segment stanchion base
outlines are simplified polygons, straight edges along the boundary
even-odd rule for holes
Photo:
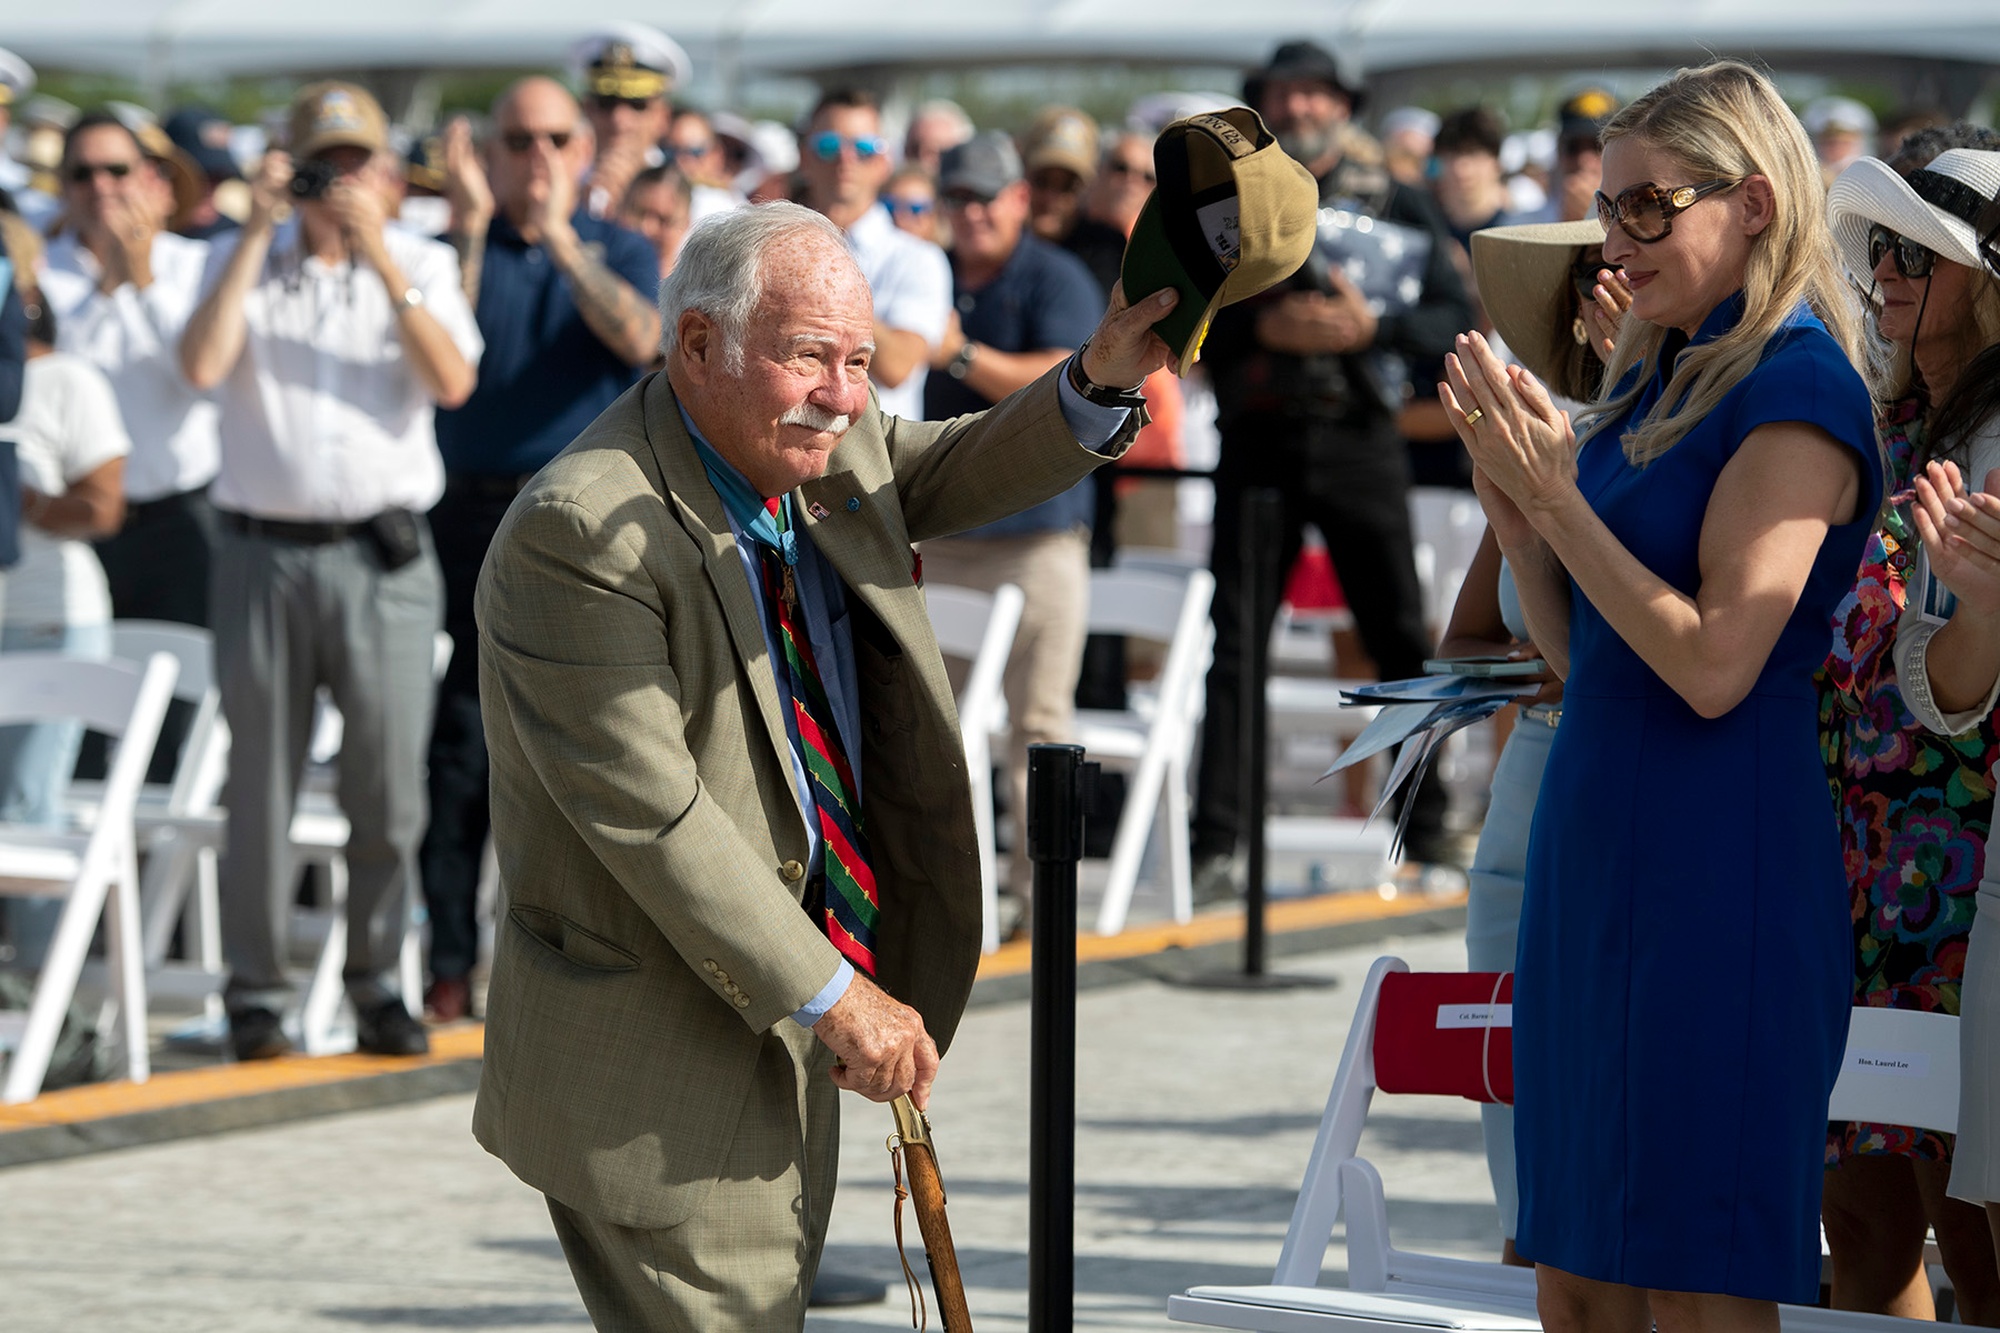
[[[1339,985],[1338,978],[1282,973],[1248,973],[1237,970],[1228,972],[1215,972],[1167,979],[1167,984],[1199,989],[1236,990],[1281,990],[1315,988],[1333,988]]]

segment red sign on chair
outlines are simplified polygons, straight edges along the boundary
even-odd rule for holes
[[[1390,973],[1383,977],[1372,1050],[1376,1085],[1383,1092],[1459,1096],[1478,1102],[1511,1104],[1514,1096],[1511,1005],[1513,982],[1512,973]]]

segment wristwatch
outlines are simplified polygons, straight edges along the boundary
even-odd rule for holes
[[[422,307],[425,303],[425,297],[421,289],[415,286],[411,286],[405,290],[397,301],[398,313],[403,310],[412,310]]]
[[[1087,338],[1084,343],[1069,360],[1066,373],[1070,385],[1087,401],[1100,406],[1132,409],[1146,406],[1143,393],[1143,383],[1126,388],[1099,385],[1089,379],[1083,368],[1083,358],[1088,346]]]
[[[952,379],[963,381],[976,355],[978,345],[969,339],[964,342],[945,367],[946,374]]]

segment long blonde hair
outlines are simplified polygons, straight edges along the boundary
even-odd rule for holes
[[[1766,177],[1774,197],[1774,219],[1752,241],[1743,279],[1744,314],[1734,329],[1681,355],[1659,404],[1622,437],[1625,455],[1634,466],[1644,466],[1667,451],[1758,364],[1770,339],[1804,301],[1823,322],[1857,369],[1862,365],[1860,323],[1855,297],[1844,279],[1826,219],[1824,189],[1815,154],[1801,124],[1761,72],[1737,60],[1722,60],[1680,71],[1623,109],[1603,130],[1605,144],[1628,136],[1677,160],[1692,179]],[[1634,366],[1644,367],[1628,390],[1598,404],[1582,417],[1581,433],[1592,433],[1614,421],[1629,408],[1652,377],[1668,329],[1627,318],[1608,363],[1603,383],[1609,390]]]

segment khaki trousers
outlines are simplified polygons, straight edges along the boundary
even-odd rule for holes
[[[1021,587],[1026,601],[1003,681],[1011,724],[1007,761],[1011,814],[1017,831],[1007,868],[1009,890],[1024,899],[1031,891],[1032,875],[1024,831],[1027,784],[1027,751],[1030,744],[1069,743],[1073,737],[1074,703],[1087,627],[1089,578],[1089,534],[1082,527],[1010,537],[937,539],[922,544],[926,583],[954,585],[990,592],[1007,582]],[[954,692],[963,688],[970,664],[946,659]]]
[[[691,1218],[669,1229],[643,1230],[610,1224],[548,1198],[552,1220],[592,1323],[603,1333],[745,1333],[804,1328],[807,1301],[823,1248],[836,1184],[839,1094],[828,1075],[833,1055],[809,1031],[786,1019],[766,1035],[754,1083],[715,1189]],[[883,1110],[884,1135],[891,1122]]]

